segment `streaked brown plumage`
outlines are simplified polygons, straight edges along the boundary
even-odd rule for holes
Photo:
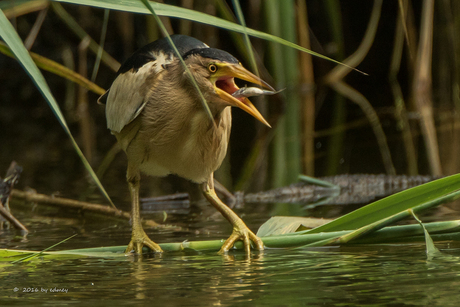
[[[235,58],[226,52],[208,47],[201,42],[187,36],[175,35],[173,39],[206,100],[211,111],[213,120],[210,119],[203,106],[199,94],[193,86],[181,63],[163,39],[141,48],[123,64],[117,77],[109,90],[100,100],[106,100],[106,112],[108,127],[116,137],[128,158],[127,178],[131,191],[133,234],[127,252],[141,253],[144,245],[156,252],[161,252],[161,248],[149,239],[142,228],[139,211],[139,190],[140,172],[155,176],[165,176],[169,174],[175,174],[202,185],[204,195],[232,224],[234,229],[232,234],[222,247],[221,252],[227,252],[237,240],[243,239],[246,251],[250,252],[250,240],[254,241],[256,249],[263,249],[263,242],[251,232],[240,218],[219,199],[215,193],[213,185],[213,173],[221,164],[226,154],[231,128],[231,106],[238,106],[258,119],[268,125],[264,119],[247,98],[235,99],[230,95],[238,89],[232,78],[237,77],[272,89],[267,84],[243,68]]]

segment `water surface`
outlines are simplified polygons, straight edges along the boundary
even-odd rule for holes
[[[1,276],[0,305],[75,306],[91,302],[91,306],[125,305],[180,306],[230,306],[235,305],[268,306],[457,306],[460,299],[460,245],[456,243],[437,243],[445,257],[427,260],[424,244],[374,245],[301,249],[270,249],[263,252],[255,252],[249,258],[240,251],[231,252],[226,256],[219,256],[215,252],[185,253],[166,253],[160,256],[148,255],[143,257],[101,258],[69,258],[57,259],[42,258],[26,264],[1,263]],[[127,223],[110,220],[101,221],[95,217],[38,215],[30,212],[23,212],[17,216],[30,226],[31,232],[25,241],[14,236],[14,231],[3,230],[0,243],[6,248],[42,250],[74,233],[80,234],[57,249],[63,249],[118,245],[127,244],[131,230]],[[229,234],[230,228],[224,220],[198,216],[189,219],[190,231],[149,230],[149,235],[158,242],[180,242],[185,239],[200,240],[223,238]],[[254,230],[267,217],[248,208],[239,212]]]

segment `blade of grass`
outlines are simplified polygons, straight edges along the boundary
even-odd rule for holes
[[[332,83],[337,82],[343,79],[350,71],[350,67],[356,67],[362,62],[368,53],[374,41],[375,35],[377,31],[380,18],[383,0],[374,0],[374,4],[368,24],[366,31],[358,49],[351,55],[344,60],[344,61],[349,67],[345,66],[337,66],[330,72],[325,76],[326,83]]]
[[[241,33],[247,32],[248,35],[285,45],[298,50],[309,53],[317,57],[333,62],[337,64],[344,65],[353,70],[360,72],[359,70],[350,66],[320,54],[276,36],[249,28],[246,28],[240,25],[211,15],[175,6],[150,1],[149,4],[158,16],[165,16],[189,20]],[[111,9],[135,13],[150,14],[150,10],[140,1],[136,0],[66,0],[53,0],[54,2],[69,3],[97,7],[107,9]]]
[[[421,212],[445,202],[451,201],[460,197],[460,191],[455,191],[455,192],[447,194],[430,201],[418,205],[412,208],[405,210],[393,215],[364,226],[343,235],[328,238],[305,245],[311,247],[315,246],[338,245],[346,244],[353,240],[354,243],[358,239],[366,236],[379,230],[388,225],[396,222],[414,214],[414,212]],[[311,231],[305,231],[306,234],[313,232]],[[429,241],[427,241],[427,246],[429,245]],[[432,250],[431,246],[429,250]]]
[[[375,202],[356,210],[333,221],[310,231],[312,233],[346,230],[351,230],[359,228],[386,218],[408,209],[414,208],[423,204],[431,205],[456,198],[460,192],[460,174],[449,176],[406,190],[395,194]]]
[[[407,210],[400,213],[383,219],[360,228],[341,236],[329,238],[306,245],[306,246],[311,247],[315,246],[316,247],[320,246],[333,245],[341,245],[365,236],[383,228],[384,227],[399,220],[404,218],[410,214],[410,210]]]
[[[7,9],[11,8],[15,8],[16,9],[17,7],[25,4],[32,5],[36,3],[45,3],[49,1],[45,0],[40,0],[36,1],[26,0],[4,0],[0,2],[0,10],[1,8],[4,12]]]
[[[200,89],[196,81],[181,55],[171,38],[163,23],[154,10],[149,1],[145,0],[141,0],[142,2],[149,10],[154,17],[163,34],[167,39],[180,61],[193,85],[200,96],[202,105],[208,116],[210,120],[214,125],[215,128],[217,128],[212,114],[210,109],[205,98]]]
[[[251,66],[251,71],[255,71],[253,66],[252,68],[252,61],[249,53],[247,53],[247,47],[244,36],[242,36],[238,33],[230,32],[230,36],[232,37],[234,47],[238,50],[242,57],[244,61],[248,62]],[[224,19],[232,22],[236,22],[237,20],[232,10],[225,0],[215,0],[213,4],[216,8],[218,14]],[[257,58],[260,64],[260,57]],[[258,68],[260,67],[256,66],[258,70]]]
[[[433,240],[430,235],[426,228],[422,222],[415,214],[413,210],[409,210],[414,218],[419,224],[422,228],[424,233],[425,238],[426,248],[427,257],[429,260],[436,256],[442,256],[443,254],[438,250],[434,244]]]
[[[304,247],[317,247],[335,245],[339,245],[347,243],[351,240],[359,238],[364,236],[383,227],[388,224],[392,221],[392,217],[385,219],[380,221],[360,228],[347,234],[318,241],[308,244],[304,246],[300,246],[299,248]]]
[[[62,127],[70,139],[72,144],[87,170],[102,193],[112,206],[116,208],[85,157],[79,147],[72,135],[63,115],[46,82],[43,76],[25,48],[20,38],[13,27],[4,14],[2,10],[0,10],[0,35],[9,47],[28,74],[52,109]]]
[[[91,80],[92,82],[96,82],[95,81],[100,64],[102,58],[107,30],[109,14],[110,10],[105,10],[104,14],[103,25],[101,33],[100,43],[96,57],[96,61],[93,70]]]
[[[292,233],[296,232],[300,228],[314,228],[322,225],[332,220],[329,219],[315,218],[308,217],[289,216],[273,216],[263,224],[259,228],[256,235],[260,237],[277,236],[283,234]]]
[[[426,202],[412,208],[405,210],[391,216],[382,219],[353,231],[350,233],[340,237],[334,238],[330,240],[325,240],[321,242],[317,242],[310,246],[334,245],[347,243],[351,241],[362,237],[374,232],[388,225],[396,222],[414,214],[414,212],[421,212],[446,202],[451,201],[460,197],[460,191],[457,191]]]
[[[89,90],[99,95],[105,94],[105,90],[100,87],[82,76],[74,71],[54,61],[44,57],[32,52],[28,52],[30,56],[38,67],[44,70],[60,76],[77,84],[84,87]],[[10,57],[15,58],[15,56],[11,50],[7,45],[0,41],[0,52]]]
[[[82,40],[86,37],[90,37],[86,32],[68,12],[58,3],[51,2],[51,6],[53,10],[70,29]],[[90,50],[94,53],[97,54],[102,51],[101,59],[106,65],[116,72],[120,67],[120,63],[107,53],[102,48],[97,42],[92,39],[89,45]]]
[[[23,261],[32,259],[39,256],[43,255],[43,253],[65,242],[71,239],[77,235],[78,234],[75,234],[71,236],[49,247],[39,252],[27,256],[12,262],[14,265],[14,263],[23,262]]]
[[[242,34],[244,34],[244,39],[246,47],[246,49],[249,55],[250,64],[253,71],[257,76],[260,76],[256,62],[255,57],[253,50],[247,31],[246,31]],[[245,22],[243,13],[240,5],[239,0],[233,0],[232,2],[236,12],[236,15],[240,24],[246,29],[246,24]]]
[[[340,187],[340,186],[334,184],[327,181],[305,175],[300,175],[299,174],[298,179],[307,183],[325,187],[332,188],[338,190],[342,189]]]
[[[411,225],[392,226],[381,229],[377,231],[371,236],[357,239],[352,242],[354,244],[363,244],[384,243],[403,242],[407,239],[407,242],[412,242],[414,238],[418,238],[424,235],[423,229],[417,224],[409,224]],[[432,235],[438,238],[442,235],[448,235],[455,234],[460,232],[460,220],[453,220],[455,221],[450,221],[426,223],[424,226]]]
[[[47,7],[40,11],[39,12],[37,18],[29,33],[27,37],[24,41],[24,45],[28,51],[32,48],[32,47],[40,30],[47,15],[48,9],[48,7]]]
[[[417,224],[398,226],[386,227],[378,231],[374,234],[372,239],[364,238],[353,241],[353,244],[377,244],[397,242],[424,242],[423,229]],[[342,236],[352,231],[342,231],[340,232],[334,232],[318,234],[307,234],[301,235],[293,234],[265,237],[261,238],[267,248],[290,248],[297,247],[329,238]],[[42,255],[54,257],[58,255],[75,255],[95,257],[126,258],[124,252],[127,246],[110,246],[103,247],[76,249],[57,251],[42,251]],[[218,251],[223,243],[223,240],[211,240],[209,241],[186,241],[179,243],[161,243],[159,244],[163,250],[168,252],[195,251]],[[431,233],[434,240],[460,240],[460,220],[455,221],[428,223],[425,224],[425,228]],[[5,261],[7,257],[1,256],[5,254],[9,257],[16,258],[22,253],[28,256],[38,253],[35,251],[25,251],[0,249],[0,261]],[[242,242],[237,242],[236,249],[243,249]],[[145,248],[143,252],[147,253],[149,249]]]
[[[23,0],[25,1],[16,0],[6,1],[4,0],[0,2],[0,9],[4,10],[4,13],[7,18],[12,18],[31,13],[36,11],[46,9],[49,5],[49,0],[35,0],[37,1]]]

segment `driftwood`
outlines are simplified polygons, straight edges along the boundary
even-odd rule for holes
[[[243,199],[245,203],[267,203],[276,202],[299,203],[316,203],[336,205],[359,204],[363,204],[430,181],[437,178],[431,176],[379,175],[366,174],[350,175],[349,174],[318,178],[331,184],[328,186],[315,185],[305,182],[296,183],[289,186],[262,192],[239,195],[238,200]]]
[[[130,220],[130,214],[121,210],[118,210],[111,207],[107,206],[80,201],[58,197],[50,196],[33,192],[27,192],[15,189],[11,193],[11,197],[22,199],[26,201],[39,203],[43,205],[72,209],[97,213],[120,218],[126,220]],[[165,228],[177,230],[184,230],[182,227],[178,226],[159,224],[152,220],[143,220],[143,224],[148,227],[157,228]]]
[[[235,205],[240,208],[246,203],[274,203],[278,202],[291,203],[298,203],[315,205],[337,205],[364,204],[375,200],[430,181],[437,177],[427,176],[386,175],[384,174],[375,175],[371,174],[346,174],[319,178],[319,181],[312,178],[307,181],[299,182],[288,186],[266,191],[255,193],[236,192],[233,199],[227,199],[227,204],[232,207]],[[144,210],[152,211],[165,210],[168,206],[176,211],[182,209],[188,209],[190,205],[187,192],[165,196],[141,199]],[[229,192],[223,195],[228,196]]]
[[[399,191],[425,183],[436,178],[428,176],[407,176],[371,175],[365,174],[363,175],[342,175],[320,178],[321,180],[329,183],[329,185],[318,185],[304,182],[300,182],[286,187],[262,192],[245,194],[237,191],[236,204],[251,203],[284,202],[333,204],[337,205],[367,203],[377,198],[381,198]],[[120,218],[130,220],[130,213],[106,206],[68,199],[14,189],[10,192],[10,196],[33,202],[51,206],[60,207],[92,212]],[[180,206],[188,208],[190,201],[186,194],[180,194],[148,199],[143,199],[143,203],[152,211],[159,204],[176,204],[178,201]],[[157,224],[152,220],[144,220],[143,224],[148,227],[159,228],[165,228],[177,230],[186,230],[179,226]]]

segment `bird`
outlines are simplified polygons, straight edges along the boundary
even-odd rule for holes
[[[250,254],[251,242],[257,250],[264,250],[263,241],[252,232],[238,215],[229,208],[217,195],[214,188],[214,173],[220,166],[227,152],[232,122],[231,107],[238,107],[266,125],[270,126],[264,118],[247,97],[236,98],[231,95],[239,89],[234,80],[236,78],[249,82],[270,90],[274,90],[270,85],[249,71],[231,54],[220,49],[210,47],[199,40],[189,36],[175,34],[170,37],[177,51],[170,45],[170,41],[165,37],[148,44],[134,52],[120,67],[113,82],[107,92],[98,99],[99,103],[104,104],[107,126],[125,153],[128,161],[126,176],[131,196],[131,212],[132,234],[125,253],[141,254],[144,246],[156,253],[163,253],[161,247],[147,236],[142,226],[139,205],[140,173],[162,177],[170,174],[174,174],[199,184],[205,197],[233,226],[232,233],[222,246],[219,253],[226,254],[238,240],[243,240],[245,253]],[[176,53],[180,54],[190,73],[188,74]],[[203,96],[209,108],[210,115],[202,103]],[[195,80],[202,95],[198,91],[193,84],[191,78]]]

